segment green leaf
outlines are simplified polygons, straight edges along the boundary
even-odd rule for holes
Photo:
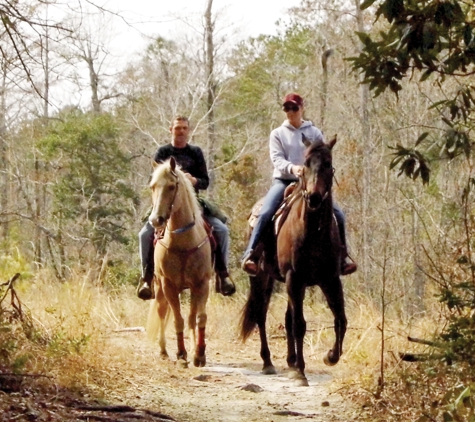
[[[365,0],[360,6],[360,10],[364,10],[368,8],[375,3],[376,0]]]
[[[442,117],[442,121],[452,128],[454,127],[454,124],[448,119],[444,117]]]
[[[471,390],[469,386],[467,386],[460,394],[456,399],[454,402],[454,407],[457,408],[464,405],[464,402],[471,397]]]
[[[430,69],[427,69],[422,75],[420,79],[420,82],[423,82],[429,78],[429,76],[434,72]]]
[[[441,105],[443,105],[447,103],[447,100],[443,100],[436,102],[429,107],[429,110],[432,109],[436,108]]]
[[[429,134],[429,132],[424,132],[424,133],[420,135],[415,144],[415,146],[417,146],[425,139],[426,139]]]
[[[430,180],[430,169],[427,164],[426,161],[422,161],[418,164],[420,165],[420,170],[421,178],[423,182],[423,184],[428,184]]]
[[[454,419],[450,413],[446,411],[444,411],[443,416],[443,421],[446,422],[453,422],[454,420]]]
[[[465,26],[463,36],[465,44],[468,47],[473,38],[472,29],[470,25],[470,24],[467,23]]]

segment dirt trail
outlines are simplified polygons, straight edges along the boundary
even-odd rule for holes
[[[191,364],[188,369],[178,368],[174,362],[174,343],[172,338],[168,341],[171,359],[167,361],[160,360],[157,347],[149,343],[144,332],[130,332],[113,335],[109,340],[116,351],[131,357],[128,368],[117,371],[125,384],[131,386],[123,391],[111,391],[106,396],[106,400],[112,403],[120,402],[134,407],[161,411],[181,422],[188,422],[317,421],[350,421],[357,420],[351,407],[338,393],[332,392],[335,388],[331,372],[333,368],[315,369],[315,362],[308,364],[307,375],[310,387],[295,387],[287,377],[284,370],[286,365],[282,355],[273,359],[279,374],[271,376],[260,374],[261,365],[258,338],[252,338],[244,345],[236,341],[225,345],[218,339],[208,339],[207,365],[203,368],[194,368]],[[283,338],[278,345],[272,345],[273,349],[285,351],[285,344]]]

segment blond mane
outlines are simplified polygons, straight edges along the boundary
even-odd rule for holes
[[[194,188],[191,182],[185,175],[178,163],[174,171],[179,181],[179,185],[183,187],[187,195],[195,216],[196,222],[202,224],[202,210],[197,198]],[[151,179],[150,186],[154,186],[160,179],[173,177],[171,174],[170,159],[158,164],[153,173]]]

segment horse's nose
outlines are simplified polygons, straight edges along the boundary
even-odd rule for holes
[[[322,196],[318,193],[314,193],[310,195],[309,196],[308,200],[309,206],[313,209],[314,209],[320,206],[322,202]]]
[[[151,215],[149,218],[149,221],[152,226],[157,229],[162,228],[166,222],[167,220],[165,217],[161,216],[155,216]]]

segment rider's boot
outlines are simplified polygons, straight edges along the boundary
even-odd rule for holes
[[[241,265],[242,270],[246,272],[249,275],[254,276],[257,274],[258,268],[258,260],[255,256],[252,249],[242,258]]]
[[[234,283],[231,279],[227,270],[225,271],[216,272],[216,291],[220,293],[224,296],[229,296],[233,295],[236,291],[236,288]]]
[[[343,246],[342,251],[341,273],[339,273],[343,276],[345,276],[353,273],[357,270],[357,266],[356,262],[351,259],[348,254],[346,246]]]
[[[153,268],[151,268],[148,265],[142,272],[142,276],[141,276],[137,290],[137,295],[140,299],[145,300],[151,300],[154,296],[153,281],[154,275]]]

